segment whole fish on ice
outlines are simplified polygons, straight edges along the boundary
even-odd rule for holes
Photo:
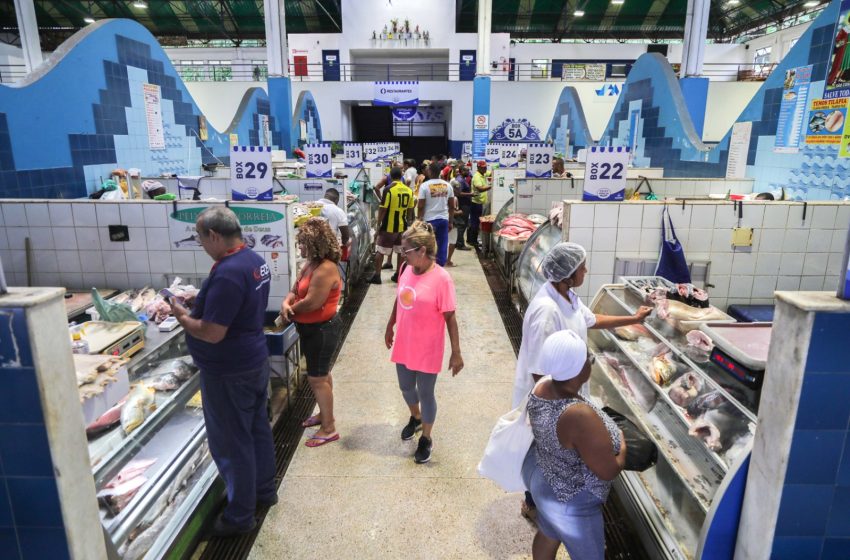
[[[121,413],[121,424],[126,434],[130,433],[143,423],[147,416],[156,408],[155,399],[155,389],[142,384],[139,384],[133,389],[128,397]]]
[[[613,328],[615,335],[624,340],[633,341],[643,337],[651,337],[650,333],[645,326],[638,324],[630,325]]]
[[[92,437],[110,429],[121,421],[121,411],[126,401],[126,397],[109,409],[94,421],[86,427],[86,436]]]
[[[668,394],[673,402],[681,407],[686,408],[693,400],[697,398],[704,385],[702,378],[692,371],[684,374],[677,379],[670,387]]]
[[[677,366],[673,361],[670,352],[653,357],[650,363],[650,372],[655,382],[662,387],[669,383],[677,371]]]

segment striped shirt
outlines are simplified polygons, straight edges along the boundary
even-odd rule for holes
[[[416,203],[411,189],[399,180],[384,189],[383,197],[380,207],[388,209],[381,225],[381,230],[390,233],[402,233],[406,228],[406,222],[405,218],[408,210],[414,208]]]

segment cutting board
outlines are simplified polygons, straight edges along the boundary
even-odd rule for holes
[[[130,321],[119,323],[114,323],[95,321],[83,323],[86,341],[89,343],[89,352],[92,354],[100,353],[111,345],[119,341],[141,327],[141,323],[137,321]]]

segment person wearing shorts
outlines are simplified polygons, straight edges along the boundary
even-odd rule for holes
[[[308,380],[319,407],[319,413],[304,420],[302,427],[321,426],[306,442],[307,447],[316,447],[338,440],[340,436],[336,429],[333,411],[333,381],[330,370],[330,363],[339,341],[340,330],[337,310],[342,284],[338,266],[341,254],[340,244],[327,221],[321,218],[312,218],[300,226],[297,236],[297,242],[303,258],[308,259],[298,276],[294,286],[282,304],[281,315],[284,320],[294,322],[300,338],[300,349],[306,360]]]
[[[413,212],[416,202],[412,191],[402,180],[403,175],[401,168],[392,168],[390,174],[390,185],[384,189],[378,216],[379,229],[376,240],[375,273],[369,282],[373,284],[381,284],[381,272],[384,256],[390,256],[394,253],[400,254],[398,263],[399,269],[403,260],[401,253],[401,237],[406,228],[408,223],[412,222]],[[398,268],[392,278],[393,282],[398,280]]]

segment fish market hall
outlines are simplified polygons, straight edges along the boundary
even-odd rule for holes
[[[0,7],[0,372],[0,560],[196,560],[382,558],[697,560],[848,559],[850,552],[850,2],[843,0],[509,2],[505,0],[268,0],[197,2],[170,0],[19,0]]]

